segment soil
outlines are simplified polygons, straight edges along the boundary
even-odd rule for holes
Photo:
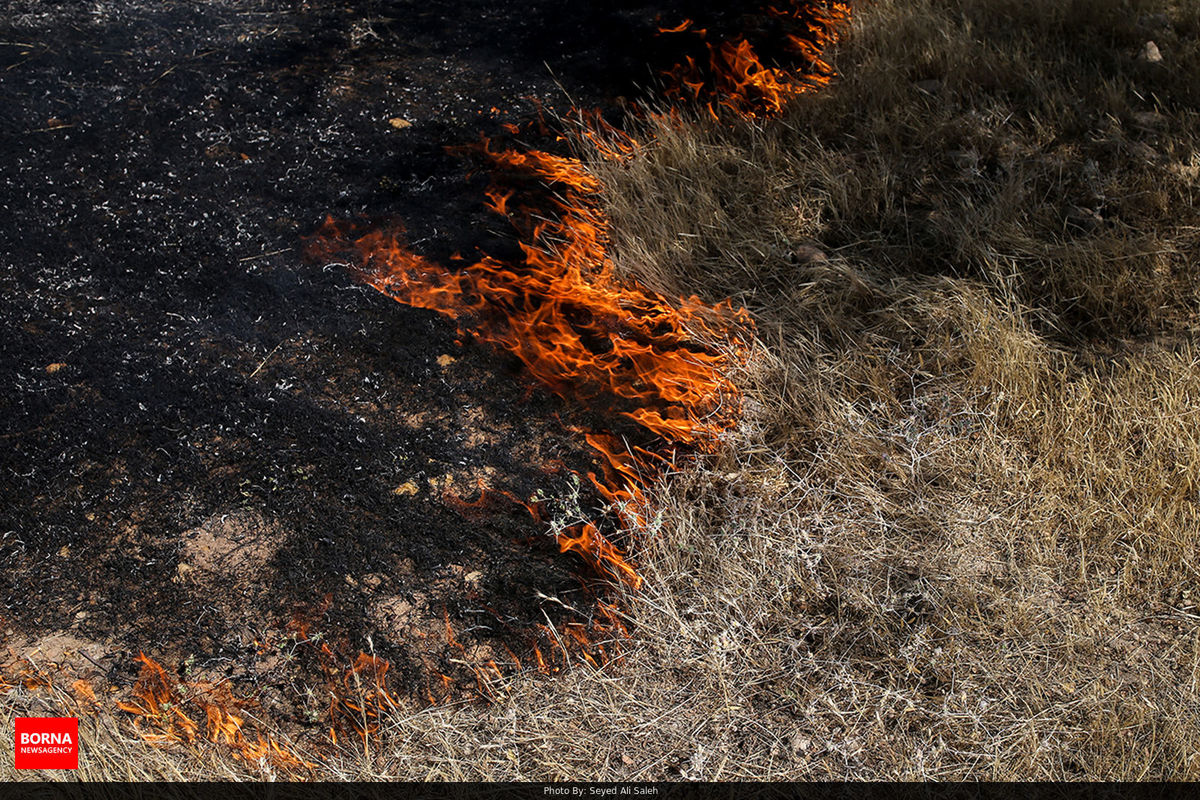
[[[434,677],[474,686],[463,652],[527,657],[546,623],[588,622],[590,578],[522,508],[501,502],[468,509],[481,484],[519,496],[571,494],[570,473],[592,464],[584,442],[566,430],[582,413],[530,385],[514,361],[460,340],[452,323],[357,286],[344,269],[304,260],[303,241],[325,217],[403,218],[414,243],[433,257],[487,244],[499,236],[478,210],[481,181],[444,149],[532,118],[536,106],[615,105],[653,78],[648,56],[657,15],[704,12],[706,3],[520,2],[192,0],[10,0],[0,6],[0,399],[0,628],[9,661],[52,650],[59,662],[84,649],[80,672],[122,687],[133,682],[139,650],[172,669],[253,689],[298,723],[307,720],[304,691],[321,677],[317,657],[280,658],[281,650],[320,640],[348,664],[362,650],[389,660],[392,690],[424,697]]]

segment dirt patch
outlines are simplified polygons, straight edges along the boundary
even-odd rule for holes
[[[280,526],[263,518],[259,513],[247,510],[239,510],[212,516],[201,525],[183,534],[183,551],[176,569],[178,578],[185,579],[197,570],[232,582],[251,581],[258,576],[278,550],[287,533]]]
[[[6,649],[6,661],[10,666],[23,659],[40,668],[54,667],[77,673],[94,672],[96,663],[107,653],[110,644],[82,637],[69,631],[57,631],[35,638],[22,638],[9,643]]]

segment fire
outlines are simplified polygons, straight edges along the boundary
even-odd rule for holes
[[[669,99],[704,103],[712,116],[719,118],[718,109],[726,109],[738,116],[753,118],[778,115],[792,98],[827,85],[834,76],[834,70],[823,55],[836,40],[851,16],[848,2],[818,2],[793,0],[781,7],[768,5],[759,14],[770,24],[761,44],[780,54],[783,60],[800,59],[804,65],[796,70],[766,64],[757,47],[745,36],[739,35],[719,41],[707,41],[707,31],[693,29],[689,19],[674,27],[659,27],[659,33],[666,35],[688,33],[705,39],[706,57],[689,57],[664,72],[667,84],[664,92]]]
[[[271,736],[254,735],[253,741],[247,737],[244,712],[240,711],[250,702],[235,698],[225,682],[215,684],[202,681],[173,681],[161,664],[141,653],[136,660],[141,666],[139,676],[128,700],[115,702],[118,709],[134,715],[134,723],[144,741],[159,745],[196,741],[200,737],[201,723],[196,721],[202,714],[204,721],[204,737],[214,743],[221,743],[229,747],[235,755],[252,763],[264,762],[291,772],[304,769],[312,769],[314,765],[293,753]]]
[[[436,311],[457,321],[464,334],[518,356],[532,378],[558,394],[625,417],[659,438],[668,448],[682,445],[709,451],[739,417],[739,392],[727,376],[750,320],[727,303],[711,307],[694,297],[672,301],[633,281],[619,280],[608,252],[608,221],[600,208],[601,182],[578,160],[536,150],[497,149],[488,140],[473,148],[491,167],[495,181],[487,193],[489,209],[508,218],[520,234],[521,259],[513,264],[487,256],[464,267],[449,268],[411,250],[398,227],[358,234],[352,228],[329,219],[318,233],[321,250],[332,253],[348,246],[357,256],[357,271],[364,282],[400,303]],[[639,463],[612,438],[595,433],[586,439],[602,458],[603,479],[591,478],[608,501],[636,505],[643,497],[640,485],[658,470],[650,463]],[[604,575],[636,587],[642,578],[594,522],[558,534],[561,550],[578,554]],[[632,138],[589,125],[590,136],[608,143],[610,157],[625,157],[638,146]],[[529,205],[530,184],[552,188],[540,205]]]
[[[387,687],[387,675],[390,665],[388,661],[361,651],[352,665],[341,675],[340,680],[332,679],[330,686],[330,732],[332,741],[337,742],[337,729],[345,723],[360,736],[365,744],[379,729],[380,722],[387,713],[399,707],[400,703]],[[323,643],[322,652],[331,664],[335,661],[332,651]]]
[[[601,207],[605,185],[577,159],[538,149],[503,147],[486,138],[476,146],[452,149],[483,159],[493,175],[485,206],[510,221],[518,234],[519,258],[504,260],[485,254],[472,261],[456,255],[447,266],[414,251],[399,224],[370,228],[328,219],[310,241],[309,255],[330,260],[350,251],[358,278],[399,303],[432,311],[454,320],[462,334],[518,357],[531,379],[557,394],[632,423],[651,441],[633,445],[616,430],[582,431],[600,466],[586,477],[628,530],[646,525],[649,517],[648,487],[683,453],[713,451],[741,416],[740,394],[728,375],[746,354],[753,328],[747,313],[727,303],[711,305],[695,297],[667,298],[634,281],[620,278],[609,252],[609,222]],[[777,115],[792,98],[829,83],[835,73],[823,56],[849,18],[849,3],[788,0],[761,8],[760,35],[709,39],[711,30],[689,19],[658,27],[660,36],[688,36],[705,50],[666,71],[666,98],[701,103],[719,120],[723,110],[748,119]],[[546,648],[532,644],[533,659],[540,671],[553,671],[574,652],[580,660],[597,663],[610,657],[596,635],[617,638],[625,629],[617,609],[598,600],[600,612],[588,626],[570,622],[560,629],[544,626]],[[599,519],[555,531],[560,551],[576,554],[603,576],[636,589],[643,579]],[[599,114],[580,112],[575,137],[609,160],[627,160],[653,145],[607,123]],[[494,496],[506,496],[542,520],[542,508],[505,494],[482,491],[477,502],[447,496],[447,502],[466,513],[478,512]],[[472,666],[481,695],[495,697],[494,680],[503,676],[494,660]],[[526,126],[504,125],[509,133],[550,134],[540,105],[536,121]],[[454,636],[447,615],[445,639],[466,656],[466,650]],[[772,63],[802,61],[797,71]],[[451,679],[440,676],[448,693]]]

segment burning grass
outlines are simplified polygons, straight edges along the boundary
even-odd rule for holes
[[[517,231],[522,258],[509,262],[486,254],[474,263],[445,267],[418,254],[405,241],[403,228],[394,225],[362,233],[352,224],[328,219],[309,246],[310,256],[326,259],[350,249],[360,279],[400,303],[432,310],[456,320],[463,332],[518,357],[532,378],[556,393],[629,419],[657,438],[648,446],[633,445],[609,431],[588,431],[584,437],[601,459],[601,473],[588,473],[592,485],[617,512],[625,531],[646,526],[650,513],[645,493],[665,465],[674,465],[681,446],[692,452],[715,452],[721,437],[739,423],[741,395],[729,377],[735,365],[746,357],[752,328],[748,315],[725,301],[705,303],[694,296],[669,299],[628,276],[618,279],[609,252],[609,223],[602,209],[605,185],[580,160],[526,147],[498,147],[485,138],[476,148],[461,148],[484,159],[494,179],[487,193],[489,209],[507,218]],[[692,59],[666,72],[666,96],[678,98],[683,86],[717,118],[714,102],[745,118],[776,115],[791,97],[827,84],[834,71],[822,57],[850,16],[846,4],[790,3],[760,8],[758,16],[771,21],[785,53],[802,66],[768,67],[742,37],[707,44],[711,59],[706,71]],[[584,521],[554,529],[562,551],[575,553],[601,574],[637,589],[642,578],[596,522]],[[582,114],[573,134],[574,141],[615,164],[628,163],[646,149],[636,138],[607,124],[599,113]],[[707,31],[693,28],[690,20],[661,34],[689,32],[706,39]],[[673,114],[648,118],[673,128],[680,123]],[[526,503],[536,518],[542,511]]]
[[[814,778],[1195,779],[1200,776],[1200,628],[1195,586],[1200,555],[1200,355],[1195,342],[1200,244],[1194,199],[1200,148],[1200,12],[1184,3],[1113,0],[1047,5],[997,0],[877,2],[863,7],[836,63],[845,77],[823,94],[800,98],[775,124],[651,123],[639,138],[657,143],[622,161],[596,153],[584,162],[603,187],[613,272],[662,296],[733,297],[755,317],[759,339],[731,374],[744,410],[721,450],[672,470],[645,492],[658,512],[630,539],[643,584],[623,596],[621,618],[631,623],[620,668],[565,667],[552,679],[516,675],[496,704],[393,713],[380,727],[369,750],[347,746],[320,761],[323,774],[346,778],[411,777],[458,779]],[[1165,55],[1164,65],[1138,59],[1150,37]]]
[[[690,19],[658,29],[662,37],[699,41],[706,53],[701,56],[690,55],[664,72],[664,94],[670,101],[699,103],[714,119],[720,120],[720,110],[738,117],[764,118],[778,115],[794,97],[828,86],[836,72],[826,59],[828,52],[850,20],[850,5],[843,2],[807,2],[791,0],[777,4],[763,4],[743,16],[742,26],[757,28],[758,35],[751,37],[741,31],[723,36]],[[765,53],[778,54],[772,58]]]
[[[457,320],[464,333],[518,357],[534,380],[558,394],[631,420],[657,438],[654,450],[631,446],[605,430],[584,434],[601,459],[601,472],[588,477],[607,502],[620,506],[627,525],[643,523],[645,487],[682,446],[709,452],[740,417],[740,395],[727,375],[750,333],[749,318],[726,303],[706,304],[694,297],[671,301],[632,280],[617,280],[608,252],[609,224],[599,206],[604,186],[579,160],[536,150],[496,148],[487,140],[474,149],[493,170],[488,206],[513,224],[520,237],[521,261],[511,263],[489,256],[451,269],[413,252],[395,226],[358,234],[353,227],[329,219],[318,233],[310,250],[319,258],[352,249],[361,280],[398,302],[435,311]],[[642,579],[595,522],[584,522],[556,531],[562,551],[576,553],[601,574],[636,587]],[[612,142],[596,127],[587,127],[592,143]],[[628,157],[631,149],[597,148],[610,157]]]

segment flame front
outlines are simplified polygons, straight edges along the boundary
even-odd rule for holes
[[[677,26],[660,28],[659,33],[665,35],[699,35],[704,42],[708,59],[690,56],[664,73],[667,84],[664,91],[668,98],[704,103],[713,117],[718,117],[718,109],[726,109],[738,116],[752,118],[778,115],[792,98],[827,85],[836,73],[823,54],[834,43],[850,18],[849,4],[845,2],[816,3],[793,0],[782,7],[771,5],[764,6],[761,16],[773,24],[774,36],[764,36],[765,43],[790,59],[797,58],[805,63],[799,70],[767,65],[748,37],[739,35],[720,41],[707,41],[707,29],[693,29],[689,19]]]
[[[496,150],[487,140],[474,149],[491,164],[495,180],[488,192],[490,209],[508,217],[520,233],[521,260],[513,264],[486,256],[464,268],[452,269],[413,252],[397,227],[357,236],[332,219],[318,232],[325,247],[351,247],[358,257],[358,271],[363,281],[400,303],[435,311],[456,320],[464,332],[519,357],[532,377],[559,395],[611,410],[659,437],[664,443],[711,451],[722,432],[734,425],[740,412],[739,394],[727,375],[744,331],[749,330],[748,316],[726,304],[711,306],[694,297],[672,302],[635,282],[618,280],[608,252],[608,220],[598,206],[603,184],[577,160],[539,151]],[[642,499],[639,483],[658,470],[646,464],[635,467],[610,437],[588,436],[588,440],[604,460],[604,479],[592,478],[606,499],[627,503]],[[559,534],[560,549],[579,554],[605,574],[635,586],[642,580],[620,552],[592,522]],[[546,209],[513,204],[521,190],[507,187],[531,182],[555,190],[549,201],[555,216],[546,219]],[[618,140],[611,154],[627,153],[629,145]]]
[[[473,147],[457,149],[483,157],[493,173],[486,206],[511,221],[518,233],[520,257],[506,261],[485,254],[473,263],[440,264],[412,250],[400,225],[368,230],[329,218],[313,238],[309,252],[321,258],[352,251],[360,280],[398,302],[434,311],[455,320],[461,332],[516,356],[535,380],[557,394],[630,420],[653,437],[654,443],[639,448],[612,431],[585,432],[586,441],[599,457],[600,470],[588,474],[591,484],[630,529],[648,523],[647,489],[682,447],[694,452],[713,451],[741,416],[740,393],[728,376],[747,353],[753,327],[746,312],[726,303],[710,305],[695,297],[669,299],[634,281],[620,279],[609,254],[609,222],[601,208],[602,182],[580,161],[540,150],[499,148],[486,140]],[[739,35],[721,39],[689,19],[659,30],[660,35],[694,37],[701,51],[664,72],[667,99],[700,103],[718,121],[724,112],[748,119],[777,115],[793,97],[829,83],[835,73],[823,55],[850,17],[849,3],[824,0],[791,0],[761,7],[755,36]],[[602,574],[636,588],[643,579],[595,520],[556,532],[560,549],[580,556]],[[606,123],[598,113],[582,113],[577,135],[605,159],[634,158],[645,146],[629,134]],[[586,634],[570,626],[548,640],[566,656],[573,642],[589,662]],[[491,662],[474,668],[482,688],[499,669]],[[798,70],[769,65],[760,52],[803,64]],[[533,652],[539,669],[550,669],[546,654],[534,643]],[[605,630],[625,630],[615,612],[608,612]],[[539,106],[537,129],[544,137],[549,132]],[[517,500],[540,520],[540,508]],[[464,509],[475,505],[448,497],[451,503]],[[447,621],[447,641],[458,646]],[[511,135],[522,128],[505,125]]]

